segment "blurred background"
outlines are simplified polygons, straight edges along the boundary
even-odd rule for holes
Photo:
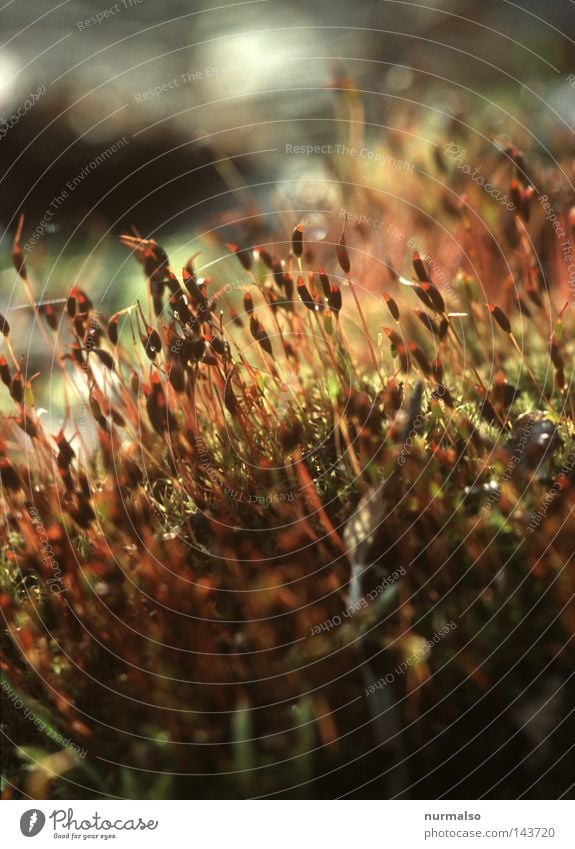
[[[503,0],[431,0],[425,5],[399,0],[363,0],[359,2],[256,0],[228,3],[175,0],[160,4],[145,0],[69,0],[53,5],[42,2],[8,2],[0,13],[0,117],[13,124],[0,141],[0,224],[13,229],[16,214],[25,210],[28,230],[33,230],[54,197],[97,155],[125,135],[130,142],[72,193],[52,220],[49,235],[68,234],[68,227],[104,219],[105,226],[137,224],[142,230],[183,228],[209,211],[234,203],[229,196],[210,197],[227,189],[227,182],[212,161],[231,155],[241,175],[262,182],[289,174],[295,165],[286,158],[260,152],[287,144],[334,141],[338,83],[350,78],[361,92],[367,122],[391,131],[415,111],[420,122],[441,132],[449,115],[465,111],[483,127],[487,110],[492,130],[513,130],[513,114],[528,107],[535,137],[547,136],[558,115],[572,123],[575,93],[566,78],[575,70],[575,14],[570,0],[530,0],[517,4]],[[46,88],[32,108],[14,123],[19,107],[40,87]]]
[[[117,240],[117,235],[135,228],[144,236],[154,235],[176,254],[175,267],[199,247],[194,238],[252,211],[336,209],[342,202],[333,189],[333,181],[352,178],[341,156],[289,154],[292,147],[348,142],[355,123],[365,125],[365,144],[406,164],[406,172],[362,161],[362,180],[391,191],[387,213],[400,219],[404,186],[424,196],[426,187],[407,172],[407,162],[424,171],[436,149],[454,139],[464,145],[471,136],[487,156],[497,139],[521,146],[545,160],[573,151],[575,90],[568,77],[575,71],[575,14],[571,0],[527,0],[519,5],[508,0],[430,0],[424,5],[402,0],[364,0],[360,2],[256,0],[226,3],[177,0],[159,4],[146,0],[67,0],[57,3],[12,1],[0,11],[0,311],[11,315],[11,323],[24,321],[24,314],[13,310],[24,301],[9,255],[20,214],[25,214],[22,238],[36,298],[64,296],[76,281],[102,293],[108,309],[126,304],[142,286],[141,271]],[[330,226],[319,218],[315,236],[321,238]],[[243,236],[231,227],[222,235],[238,242]],[[201,263],[212,260],[204,245]]]

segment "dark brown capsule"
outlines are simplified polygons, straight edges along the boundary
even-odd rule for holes
[[[416,309],[414,311],[420,321],[429,332],[438,337],[439,337],[439,330],[435,323],[429,315],[429,314],[422,310]]]
[[[207,312],[209,309],[209,303],[204,293],[198,284],[197,279],[190,274],[188,270],[184,268],[182,273],[184,283],[189,293],[195,307],[203,312]]]
[[[522,195],[518,181],[516,179],[512,179],[510,183],[509,192],[511,200],[515,207],[515,210],[521,213],[522,199]]]
[[[504,372],[502,371],[496,375],[493,387],[493,394],[494,398],[501,408],[506,409],[512,406],[519,396],[521,391],[515,386],[507,382]]]
[[[68,509],[69,514],[82,529],[88,529],[92,523],[96,520],[96,515],[89,501],[83,498],[78,498],[77,506],[73,506]]]
[[[87,315],[93,307],[93,305],[89,297],[82,290],[75,286],[76,294],[76,306],[78,314],[83,315]]]
[[[110,341],[114,346],[118,344],[119,332],[118,334],[119,315],[114,315],[109,321],[107,327],[107,331],[108,337]]]
[[[10,393],[13,399],[17,403],[22,403],[24,396],[24,383],[22,375],[20,371],[15,373],[12,379],[10,387]]]
[[[195,319],[189,307],[186,295],[181,288],[170,297],[170,305],[172,308],[175,317],[183,324],[190,324],[194,323]]]
[[[338,319],[342,306],[342,297],[341,290],[337,284],[331,284],[330,288],[330,292],[328,298],[328,303],[330,308]]]
[[[318,271],[323,294],[326,299],[329,299],[330,291],[330,283],[329,278],[324,269],[320,266]]]
[[[228,411],[233,415],[237,412],[237,401],[234,395],[231,384],[231,380],[232,379],[228,378],[225,383],[224,392],[224,403]]]
[[[279,305],[284,303],[283,299],[270,288],[266,286],[263,291],[264,296],[267,303],[271,310],[275,313],[277,310]]]
[[[6,337],[10,334],[10,326],[8,320],[0,313],[0,332]]]
[[[302,276],[298,276],[297,281],[297,291],[300,298],[304,304],[308,309],[312,311],[316,311],[316,304],[303,280]]]
[[[111,407],[109,413],[111,419],[114,424],[120,427],[125,427],[126,423],[124,418],[118,411]]]
[[[143,259],[144,270],[147,277],[151,280],[163,280],[168,276],[169,270],[169,259],[164,249],[152,239],[145,249]],[[187,262],[191,266],[192,258]]]
[[[11,382],[11,375],[9,367],[6,359],[3,354],[0,358],[0,378],[6,387],[10,388]]]
[[[273,259],[269,252],[262,247],[258,246],[256,249],[260,259],[268,268],[268,269],[273,270]]]
[[[497,306],[488,303],[486,305],[493,316],[493,317],[503,331],[508,334],[511,334],[511,326],[509,320],[503,311]]]
[[[211,353],[209,349],[206,349],[202,358],[202,364],[210,366],[217,366],[218,362],[217,358]]]
[[[310,271],[308,273],[308,280],[307,285],[310,293],[318,311],[322,311],[325,307],[318,286],[317,286],[314,272]]]
[[[273,356],[273,349],[269,338],[263,326],[255,314],[252,314],[250,321],[250,331],[253,338],[259,343],[263,350],[271,356]]]
[[[77,315],[73,320],[74,329],[76,336],[82,339],[86,336],[86,316]],[[89,339],[87,346],[89,351],[92,343]]]
[[[144,474],[136,462],[129,458],[124,462],[123,469],[127,488],[134,489],[142,483],[144,479]]]
[[[76,295],[79,287],[74,286],[70,292],[66,302],[66,307],[67,313],[70,318],[74,318],[76,314]]]
[[[182,271],[182,278],[187,286],[186,281],[192,281],[197,283],[197,276],[194,269],[193,264],[193,257],[188,260]]]
[[[83,498],[87,500],[91,500],[92,495],[89,484],[88,478],[84,472],[80,472],[78,476],[79,487],[80,493]]]
[[[394,379],[390,379],[386,384],[384,389],[381,394],[384,408],[387,412],[397,413],[401,406],[403,398],[403,383],[397,383]]]
[[[418,251],[414,251],[412,258],[412,261],[415,272],[420,282],[431,283],[431,280],[429,272],[425,264]]]
[[[180,361],[176,359],[172,361],[169,373],[169,381],[174,390],[179,394],[183,393],[185,389],[185,373]]]
[[[100,405],[98,401],[93,394],[90,394],[89,399],[89,404],[91,413],[95,420],[101,428],[105,431],[107,431],[107,422],[105,417],[102,412]]]
[[[47,323],[52,330],[56,331],[58,328],[58,320],[55,311],[51,305],[41,305],[38,309],[38,313],[44,317]]]
[[[152,385],[148,395],[146,405],[149,419],[155,431],[160,434],[164,433],[167,429],[176,430],[177,424],[168,407],[159,375],[155,374],[152,377]]]
[[[556,339],[555,334],[552,334],[550,341],[550,356],[553,363],[556,369],[560,370],[564,370],[564,361],[560,349],[560,347]]]
[[[75,344],[70,346],[71,354],[71,359],[83,368],[87,367],[86,361],[84,355],[84,351],[81,345]]]
[[[391,344],[392,356],[398,356],[400,363],[400,367],[403,372],[409,372],[410,368],[410,359],[408,349],[401,336],[396,331],[391,328],[383,327],[383,331],[389,339]]]
[[[186,361],[199,362],[204,356],[206,349],[206,340],[202,337],[198,339],[190,340],[188,345],[186,345]]]
[[[154,328],[147,327],[148,336],[142,336],[142,341],[146,354],[151,361],[154,361],[157,354],[161,351],[162,345],[159,333]]]
[[[284,285],[284,270],[280,261],[274,257],[272,267],[272,274],[275,282],[278,287],[282,289]]]
[[[99,324],[92,320],[85,336],[85,346],[91,348],[98,347],[103,337],[103,331]]]
[[[301,259],[303,252],[303,233],[304,227],[303,223],[299,223],[293,231],[292,236],[292,249],[294,254],[296,258]]]
[[[4,457],[0,459],[0,481],[4,489],[16,491],[22,488],[22,481],[17,471],[7,458]]]
[[[402,338],[396,331],[391,328],[383,327],[383,331],[388,338],[390,339],[390,343],[395,347],[399,346],[403,342]]]
[[[227,246],[236,256],[244,269],[244,270],[249,271],[251,270],[253,263],[251,254],[248,250],[239,248],[236,244],[228,243]]]
[[[384,292],[383,296],[389,311],[395,321],[399,321],[400,315],[399,309],[396,302],[390,295]]]
[[[222,357],[229,355],[229,349],[225,342],[220,337],[216,336],[212,336],[210,340],[210,346],[213,351],[218,355]]]
[[[436,389],[431,393],[431,397],[435,399],[443,401],[449,408],[453,409],[455,405],[454,400],[450,392],[445,385],[438,381]]]
[[[417,296],[428,309],[435,311],[434,305],[428,293],[419,285],[413,285],[412,288]]]
[[[253,300],[252,295],[247,291],[244,296],[244,309],[247,314],[251,316],[253,312]]]
[[[61,469],[68,469],[71,463],[76,456],[74,451],[68,440],[67,440],[62,433],[55,437],[55,441],[58,447],[57,465]]]
[[[38,429],[36,425],[33,420],[29,416],[25,414],[19,416],[16,420],[16,422],[21,429],[31,438],[33,439],[38,437]]]
[[[298,420],[294,420],[290,425],[281,423],[277,430],[277,435],[279,443],[284,451],[291,451],[297,447],[300,444],[302,435],[302,428],[301,424]]]
[[[75,489],[74,479],[70,470],[65,468],[59,468],[58,471],[60,477],[65,487],[67,493],[73,493]]]
[[[432,283],[426,282],[422,282],[421,287],[429,298],[435,311],[443,315],[446,311],[444,299],[438,289]]]
[[[173,271],[169,270],[167,279],[166,279],[165,283],[168,287],[172,295],[182,290],[180,284],[176,276]]]
[[[167,281],[163,280],[158,281],[151,281],[150,287],[150,291],[154,299],[159,298],[161,302],[161,300],[163,297],[166,286]]]
[[[414,343],[410,341],[409,346],[409,351],[413,356],[425,376],[429,376],[432,374],[432,370],[428,360],[424,352]]]
[[[292,302],[294,293],[294,283],[293,279],[290,275],[284,274],[284,282],[285,302],[290,303]]]
[[[484,396],[482,399],[479,410],[481,417],[485,419],[488,423],[492,424],[496,424],[499,420],[493,407],[493,406],[487,396]]]
[[[520,208],[522,216],[525,222],[529,223],[530,217],[530,204],[534,194],[533,186],[529,186],[521,193],[521,204]]]
[[[345,239],[344,230],[342,230],[336,249],[336,253],[339,265],[346,275],[350,273],[351,265]]]
[[[115,370],[115,363],[114,359],[111,354],[103,349],[99,348],[92,348],[93,352],[98,358],[103,365],[110,370],[113,371]]]

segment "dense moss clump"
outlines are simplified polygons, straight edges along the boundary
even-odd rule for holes
[[[512,150],[501,153],[512,210],[471,186],[488,211],[498,251],[448,190],[427,201],[430,211],[396,227],[415,235],[391,245],[368,222],[386,218],[374,191],[357,189],[321,240],[302,222],[271,216],[279,230],[267,232],[268,218],[252,216],[228,229],[231,242],[217,250],[214,277],[203,277],[198,256],[176,270],[156,240],[122,236],[144,271],[141,301],[104,316],[95,293],[74,284],[64,307],[36,306],[51,382],[35,384],[7,318],[1,320],[5,346],[0,365],[6,404],[1,426],[2,538],[0,601],[3,617],[4,796],[169,798],[279,796],[557,796],[569,789],[564,739],[575,736],[572,715],[573,565],[575,466],[573,399],[574,315],[564,243],[572,244],[574,218],[564,197],[552,201],[564,238],[548,219]],[[17,237],[13,254],[20,285],[33,305],[35,288]],[[51,387],[64,408],[56,433],[40,410]],[[430,214],[450,224],[447,249],[423,221]],[[437,159],[444,181],[463,179],[456,165]]]

